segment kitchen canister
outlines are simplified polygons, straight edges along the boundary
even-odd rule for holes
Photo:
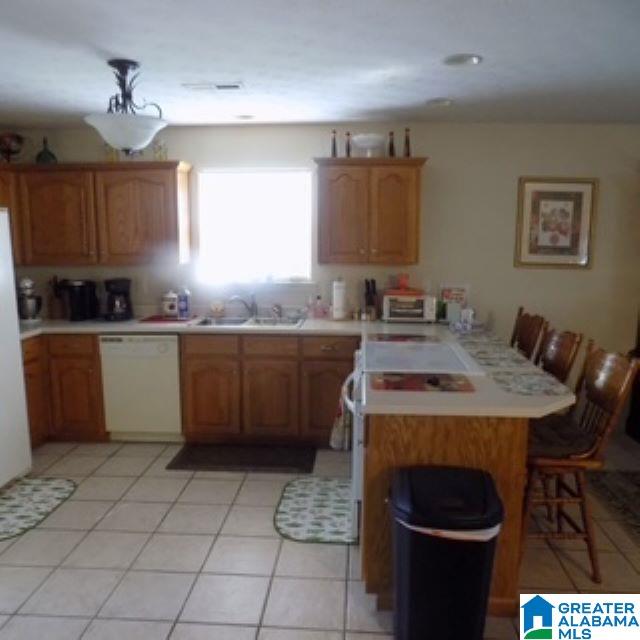
[[[346,285],[345,281],[341,279],[338,279],[332,282],[332,318],[335,320],[343,320],[347,318],[346,299]]]
[[[165,318],[178,318],[178,295],[175,291],[171,290],[162,295],[162,313]]]

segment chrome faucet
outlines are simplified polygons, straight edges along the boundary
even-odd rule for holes
[[[283,308],[281,304],[277,304],[277,303],[272,306],[270,311],[271,311],[272,316],[276,319],[281,319],[283,316]]]
[[[251,294],[249,298],[250,302],[247,302],[245,299],[238,295],[234,295],[229,298],[227,302],[233,302],[237,301],[243,304],[247,310],[250,318],[255,318],[258,314],[258,307],[256,301],[255,295]]]

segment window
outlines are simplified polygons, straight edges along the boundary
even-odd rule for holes
[[[311,276],[311,172],[307,170],[214,170],[201,172],[198,177],[198,195],[199,249],[198,276],[202,281],[214,284],[301,280],[309,280]]]

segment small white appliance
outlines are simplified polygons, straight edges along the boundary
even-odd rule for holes
[[[0,300],[0,349],[2,364],[0,368],[0,487],[29,471],[31,466],[31,456],[21,348],[15,290],[15,285],[8,211],[0,208]]]
[[[383,297],[382,319],[387,322],[436,322],[437,301],[435,297],[430,295],[414,293],[404,293],[386,292]]]
[[[109,334],[99,336],[103,381],[106,427],[113,439],[130,440],[151,440],[161,438],[167,440],[180,441],[182,437],[180,398],[178,341],[177,335],[119,335]]]

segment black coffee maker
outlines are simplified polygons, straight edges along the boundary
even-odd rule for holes
[[[127,278],[115,278],[113,279],[105,280],[104,284],[107,295],[106,312],[105,319],[112,321],[127,320],[133,318],[133,312],[130,294],[131,280]]]
[[[65,279],[58,282],[56,286],[56,295],[66,294],[66,307],[70,321],[81,321],[94,319],[99,316],[99,304],[96,292],[96,283],[90,280],[72,279]]]

